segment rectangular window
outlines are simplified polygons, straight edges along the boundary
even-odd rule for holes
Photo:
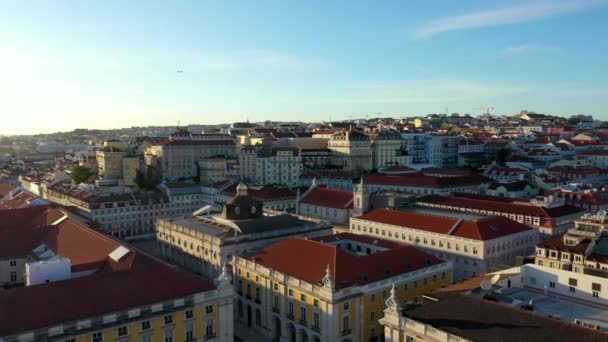
[[[306,322],[306,308],[305,306],[301,306],[300,309],[300,321],[302,322]]]
[[[343,304],[343,309],[344,311],[348,311],[349,309],[349,302],[347,302]]]
[[[313,317],[313,327],[317,329],[320,327],[320,316],[318,312],[314,312]]]
[[[210,319],[206,321],[205,330],[205,336],[207,337],[211,337],[215,336],[214,329],[214,323],[213,319]]]
[[[188,330],[186,330],[185,335],[185,341],[194,341],[194,332],[191,328]]]
[[[164,334],[164,342],[173,342],[173,329],[165,329]]]
[[[172,324],[173,322],[173,316],[171,315],[165,315],[164,318],[164,324],[167,325]]]
[[[549,288],[555,288],[555,282],[551,281],[550,283],[549,281]]]
[[[293,291],[294,290],[290,289],[288,291],[288,296],[293,297],[294,293],[293,295]]]
[[[314,307],[318,307],[319,305],[319,301],[316,299],[314,299],[313,302]]]
[[[142,321],[141,324],[141,330],[143,331],[147,330],[151,328],[151,325],[150,321]]]
[[[376,319],[376,315],[374,311],[371,311],[370,314],[370,319],[371,321],[375,321]]]
[[[302,294],[301,295],[301,299],[300,297],[301,301],[305,302],[306,300],[306,295]]]
[[[194,316],[193,310],[190,309],[185,311],[185,318],[188,319],[192,319]]]
[[[121,337],[126,336],[128,335],[128,331],[127,326],[120,326],[122,327],[118,327],[117,332],[118,336]]]
[[[294,304],[291,300],[288,304],[288,315],[292,317],[294,316]]]
[[[569,286],[569,290],[571,293],[575,293],[576,291],[576,287],[573,286]]]
[[[101,332],[97,332],[92,334],[92,341],[95,342],[99,342],[103,341],[103,333]]]

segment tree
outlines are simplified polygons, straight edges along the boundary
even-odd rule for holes
[[[89,168],[81,166],[76,166],[72,171],[72,177],[73,181],[77,184],[84,183],[86,183],[94,173]]]
[[[152,190],[156,188],[156,182],[152,179],[144,175],[142,171],[137,171],[136,176],[134,181],[139,188],[141,189]]]
[[[511,153],[510,149],[506,148],[500,148],[496,153],[496,160],[498,164],[502,166],[506,165],[506,162],[509,157]]]

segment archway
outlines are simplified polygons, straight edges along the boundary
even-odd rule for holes
[[[247,305],[247,326],[250,327],[252,326],[252,310],[250,305]]]
[[[274,339],[278,341],[279,340],[280,340],[282,332],[282,328],[281,327],[282,323],[279,317],[275,316],[274,317]]]
[[[290,323],[287,327],[288,337],[288,341],[295,342],[296,342],[296,330],[294,325]]]
[[[309,342],[309,338],[307,333],[305,329],[301,329],[300,334],[301,339],[299,340],[302,342]]]

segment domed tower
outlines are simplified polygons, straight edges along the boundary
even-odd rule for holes
[[[235,220],[254,219],[262,216],[263,203],[248,195],[248,187],[242,183],[236,187],[236,195],[229,201],[225,205],[223,209],[222,216],[224,219]]]

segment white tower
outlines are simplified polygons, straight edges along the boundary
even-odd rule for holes
[[[359,184],[355,186],[353,206],[353,216],[357,217],[368,211],[370,206],[369,201],[369,193],[368,195],[365,187],[363,178],[362,176]]]

